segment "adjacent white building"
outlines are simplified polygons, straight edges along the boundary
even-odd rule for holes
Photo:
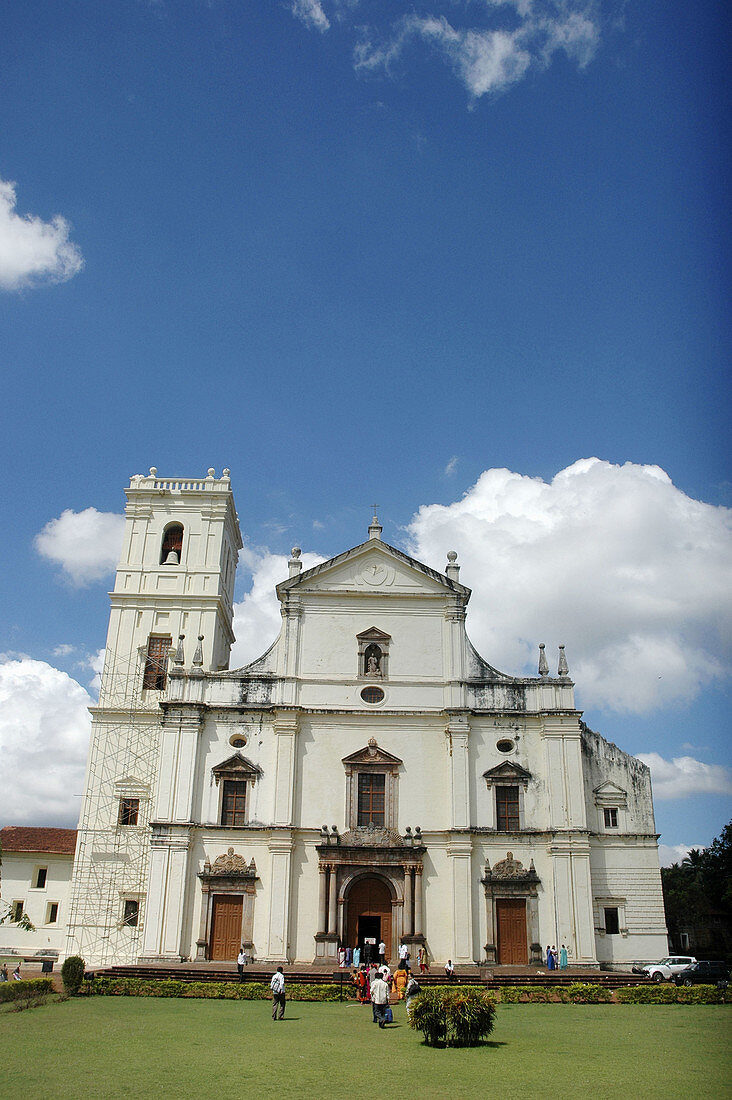
[[[538,961],[546,944],[566,945],[576,965],[621,964],[660,957],[667,946],[649,769],[582,725],[563,649],[553,676],[541,646],[537,677],[514,677],[497,671],[473,649],[464,626],[470,590],[461,583],[455,552],[440,572],[387,545],[375,516],[365,542],[312,569],[303,571],[297,547],[277,591],[283,614],[279,637],[262,639],[263,656],[243,669],[229,670],[235,569],[241,538],[228,476],[170,480],[151,472],[130,480],[124,547],[116,576],[100,702],[93,712],[93,730],[76,854],[67,950],[94,962],[234,958],[242,942],[257,960],[328,963],[340,943],[352,946],[383,938],[393,959],[400,941],[424,945],[435,961],[519,963]]]
[[[69,894],[76,840],[76,830],[68,829],[8,826],[0,830],[0,851],[2,855],[0,898],[4,904],[2,915],[7,918],[0,926],[0,954],[10,953],[31,957],[36,955],[58,957],[64,953],[67,930]],[[24,914],[34,927],[26,930],[19,922]]]

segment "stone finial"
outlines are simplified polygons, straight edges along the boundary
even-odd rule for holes
[[[545,643],[540,643],[539,648],[540,651],[538,669],[540,676],[545,677],[549,675],[549,667],[545,652]]]
[[[231,472],[229,468],[224,468],[222,472],[222,478],[226,479],[230,479],[230,474]]]
[[[383,528],[379,523],[378,517],[375,510],[374,512],[372,521],[368,529],[368,535],[369,539],[381,539],[381,536]]]
[[[453,550],[447,551],[447,565],[445,571],[447,577],[454,580],[459,580],[460,567],[457,563],[457,552]]]
[[[198,642],[193,659],[193,666],[200,667],[203,665],[203,648],[202,644],[204,639],[204,635],[198,635]]]
[[[300,559],[302,552],[300,546],[294,546],[291,551],[291,557],[288,563],[289,573],[289,577],[291,578],[299,575],[302,569],[302,562]]]
[[[215,478],[215,469],[213,468],[208,468],[207,473],[207,477],[210,478]]]
[[[153,466],[151,466],[149,470],[149,476],[155,478],[157,477],[157,468]]]
[[[561,677],[567,677],[569,674],[569,669],[565,653],[565,645],[559,645],[558,675]]]
[[[171,659],[174,664],[181,667],[184,663],[184,650],[183,643],[185,638],[185,634],[180,634],[178,640],[178,644],[171,654]]]

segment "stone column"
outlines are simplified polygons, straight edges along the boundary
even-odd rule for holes
[[[324,864],[320,864],[319,869],[319,891],[318,914],[318,932],[323,933],[327,932],[326,925],[327,884],[327,869]]]
[[[254,904],[256,887],[254,881],[247,883],[243,897],[243,908],[241,932],[241,940],[243,947],[251,949],[248,953],[250,956],[253,942]]]
[[[489,963],[496,963],[496,957],[495,931],[494,922],[494,899],[491,891],[486,887],[485,892],[486,934],[486,942],[485,946],[486,954],[486,958]]]
[[[328,925],[328,934],[337,934],[337,907],[336,884],[336,869],[335,865],[330,865],[329,888]]]
[[[274,830],[268,844],[270,856],[269,909],[269,927],[267,953],[268,958],[273,961],[288,961],[289,906],[292,841],[289,830]]]
[[[294,797],[295,765],[295,754],[298,725],[297,713],[279,710],[276,715],[274,725],[276,752],[274,781],[275,785],[274,818],[275,824],[281,826],[292,824]]]
[[[415,866],[414,897],[414,934],[419,936],[423,935],[423,908],[422,885],[422,866]]]
[[[209,926],[209,916],[211,900],[210,890],[208,884],[203,884],[202,889],[201,908],[199,928],[199,936],[196,946],[196,961],[205,961],[207,955]]]
[[[404,870],[404,901],[403,924],[403,935],[410,936],[414,933],[412,902],[412,870],[411,866],[406,866]]]

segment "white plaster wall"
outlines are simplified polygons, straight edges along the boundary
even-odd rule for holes
[[[666,954],[668,945],[657,847],[652,840],[639,843],[633,838],[594,839],[591,846],[592,885],[595,920],[597,955],[601,962],[619,964],[654,961]],[[627,930],[627,935],[603,935],[598,931],[604,922],[600,911],[604,904],[611,905],[619,900],[624,910],[620,922]]]
[[[0,952],[11,949],[21,953],[32,955],[42,951],[51,950],[64,954],[68,901],[73,861],[73,855],[46,853],[18,853],[5,851],[2,856],[2,879],[0,883],[0,898],[8,905],[17,900],[23,901],[24,910],[35,927],[35,931],[25,931],[16,924],[7,923],[0,925]],[[59,906],[57,920],[54,924],[46,923],[48,904],[55,901]],[[39,867],[47,867],[46,885],[41,889],[33,887]]]

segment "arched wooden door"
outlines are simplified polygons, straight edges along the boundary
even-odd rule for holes
[[[377,945],[382,938],[386,946],[386,958],[391,960],[392,954],[391,934],[392,930],[392,907],[390,890],[383,880],[375,876],[366,876],[353,883],[348,892],[346,899],[347,908],[346,925],[347,946],[360,946],[364,958],[365,939],[376,938]]]

